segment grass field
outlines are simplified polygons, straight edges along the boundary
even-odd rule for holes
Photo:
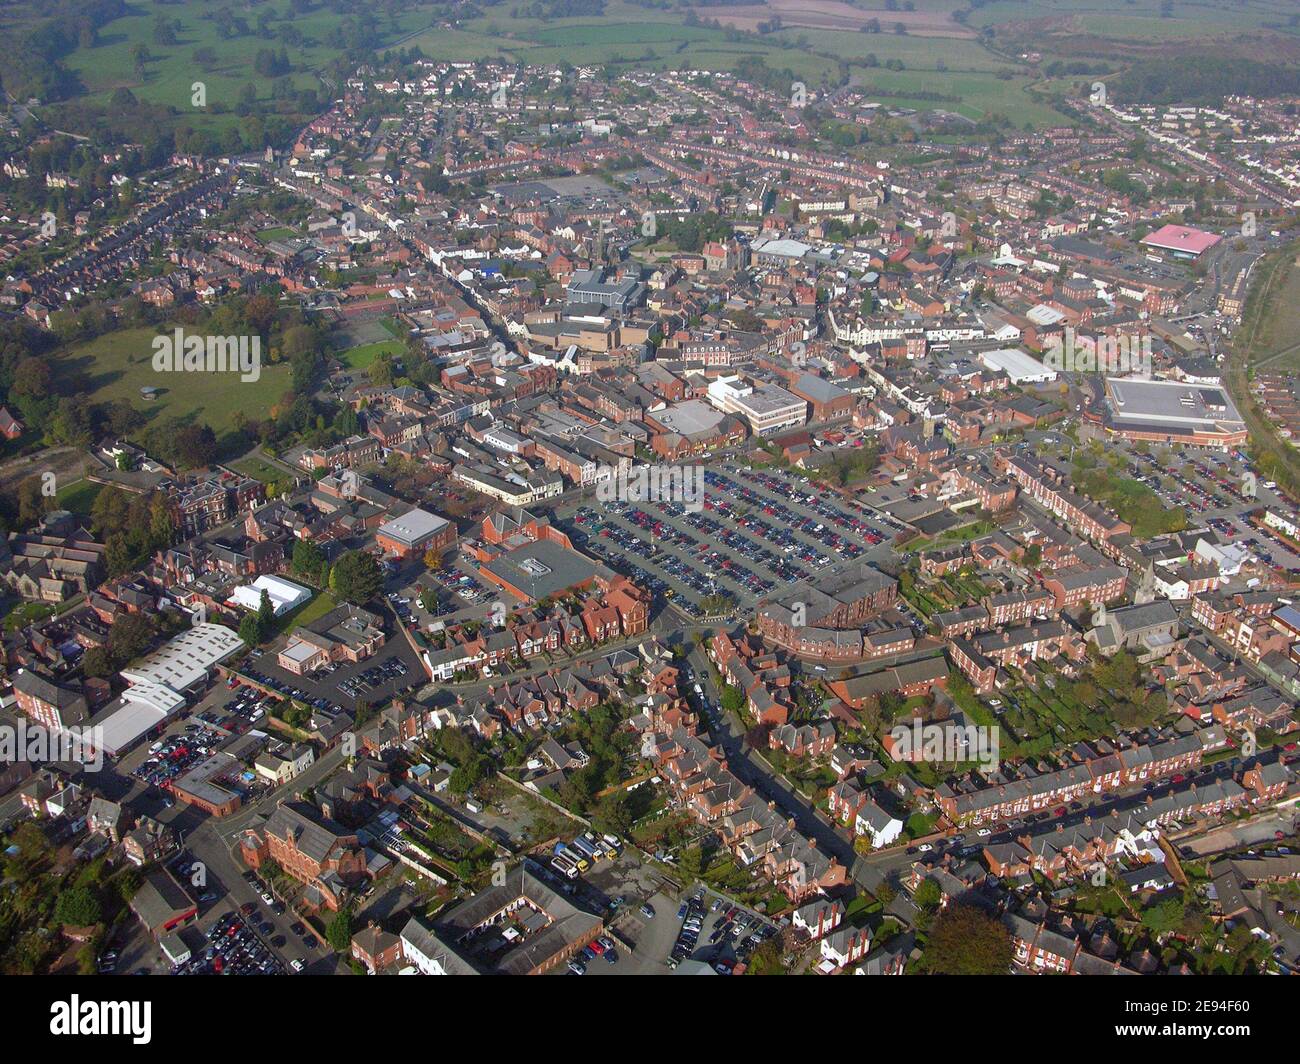
[[[355,370],[365,370],[381,355],[400,356],[405,349],[403,343],[393,340],[360,345],[338,353],[334,356],[348,368]]]
[[[96,498],[105,486],[88,480],[79,480],[63,486],[57,491],[55,498],[59,507],[80,515],[88,515]]]
[[[122,398],[150,419],[173,418],[210,424],[219,437],[231,428],[236,411],[253,420],[263,418],[290,388],[291,376],[288,364],[263,365],[257,382],[242,382],[237,373],[159,373],[152,368],[152,339],[172,326],[161,326],[156,329],[147,327],[118,331],[66,349],[53,356],[57,367],[85,372],[91,381],[86,400],[103,403]],[[143,400],[139,389],[147,386],[159,388],[157,399]]]
[[[277,619],[276,624],[276,632],[283,633],[308,625],[324,616],[337,606],[338,602],[333,592],[327,590],[318,593],[305,604]]]
[[[269,244],[273,241],[291,239],[299,235],[293,228],[280,226],[260,231],[257,235],[257,239],[263,244]]]
[[[977,31],[990,26],[1053,57],[1055,47],[1076,38],[1096,43],[1111,40],[1133,47],[1190,45],[1202,38],[1271,33],[1300,38],[1295,0],[1175,0],[1170,18],[1161,17],[1161,0],[1075,0],[997,0],[973,9],[963,0],[914,0],[911,11],[886,9],[884,0],[777,0],[693,8],[696,16],[748,31],[778,15],[786,28],[776,33],[730,40],[723,30],[683,24],[687,12],[639,7],[622,0],[609,0],[603,15],[541,20],[515,7],[465,8],[455,30],[436,23],[446,6],[411,2],[396,14],[374,12],[373,25],[378,49],[416,45],[434,59],[473,60],[495,57],[532,64],[612,65],[617,68],[731,70],[748,57],[759,56],[772,69],[787,69],[813,87],[838,83],[843,62],[857,81],[894,93],[934,92],[961,98],[957,105],[904,96],[890,101],[923,109],[943,105],[976,120],[992,113],[1006,114],[1017,126],[1055,124],[1064,119],[1047,104],[1028,93],[1027,73],[978,42]],[[207,0],[182,0],[164,5],[132,4],[129,15],[104,25],[94,46],[77,48],[65,61],[84,83],[91,105],[106,107],[114,89],[127,88],[144,101],[178,108],[181,121],[202,113],[201,124],[219,131],[240,122],[233,111],[245,86],[252,84],[259,99],[270,99],[272,78],[258,75],[253,65],[259,50],[281,48],[283,31],[301,35],[286,47],[291,69],[286,80],[296,89],[334,90],[319,77],[341,54],[335,35],[345,17],[324,8],[292,15],[269,4],[231,9],[246,21],[250,32],[224,40]],[[37,25],[40,12],[28,2],[7,6],[5,23],[15,29]],[[160,15],[180,22],[175,44],[158,43],[154,23]],[[871,53],[883,64],[897,58],[908,68],[899,73],[867,68],[862,61]],[[195,111],[190,100],[196,80],[205,83],[208,111]],[[151,57],[137,67],[133,54],[140,43],[148,47]],[[210,49],[215,57],[206,67],[193,58],[197,49]],[[878,19],[882,33],[859,32],[870,18]],[[909,28],[905,35],[891,32],[896,22]],[[998,80],[996,74],[1017,71],[1011,80]],[[959,10],[967,12],[963,23],[951,18]]]
[[[1239,33],[1266,28],[1285,29],[1296,8],[1290,0],[1175,0],[1171,18],[1161,18],[1162,0],[1126,0],[1118,10],[1116,3],[1103,0],[1033,0],[1028,4],[1020,0],[996,0],[971,12],[967,22],[973,26],[993,26],[1036,18],[1070,19],[1069,27],[1075,31],[1119,39],[1154,41],[1182,39],[1191,36],[1221,32]]]
[[[269,484],[290,480],[293,474],[282,468],[257,457],[249,457],[229,463],[230,468],[263,483]]]
[[[1269,314],[1260,321],[1249,349],[1251,370],[1295,374],[1300,368],[1300,267],[1293,263],[1284,262],[1279,266],[1278,292]]]
[[[339,50],[328,42],[345,17],[325,9],[294,15],[289,19],[274,18],[269,24],[270,38],[259,36],[255,27],[260,8],[238,8],[235,13],[245,17],[253,31],[247,35],[223,40],[212,17],[214,5],[205,0],[183,0],[165,5],[133,4],[130,15],[113,21],[101,30],[97,46],[77,49],[66,62],[78,74],[92,97],[105,104],[112,91],[123,86],[145,101],[190,109],[193,82],[204,81],[209,105],[220,101],[233,109],[245,84],[251,82],[259,87],[259,96],[269,96],[270,80],[256,75],[253,64],[259,49],[279,49],[281,43],[276,35],[281,26],[291,25],[304,38],[301,45],[287,47],[292,70],[289,75],[296,89],[321,87],[316,74],[336,58]],[[408,4],[401,14],[374,18],[384,46],[433,23],[431,12],[421,4]],[[155,21],[160,14],[182,23],[175,45],[158,44],[154,34]],[[132,50],[138,41],[146,44],[154,58],[145,64],[142,79],[135,66]],[[208,71],[194,62],[193,53],[200,48],[211,48],[218,60]],[[277,16],[286,5],[276,8],[265,8]]]
[[[1066,118],[1026,90],[1032,80],[1025,67],[1008,62],[973,39],[847,31],[794,26],[760,38],[728,39],[727,31],[683,24],[681,13],[640,8],[613,0],[600,22],[587,17],[542,22],[491,10],[450,33],[439,29],[415,36],[410,42],[435,58],[455,59],[500,56],[531,64],[607,64],[626,68],[732,70],[745,58],[758,56],[770,69],[787,69],[814,88],[838,83],[841,62],[847,64],[856,83],[903,95],[887,99],[892,104],[922,109],[943,107],[977,120],[995,113],[1006,114],[1017,126],[1062,124]],[[918,12],[947,13],[959,5],[942,0],[917,5]],[[906,94],[936,92],[961,99],[939,103]],[[862,18],[877,16],[886,28],[892,13],[862,10]],[[701,18],[720,17],[721,7],[697,9]],[[904,71],[887,71],[882,65],[894,59],[904,62]],[[880,66],[865,66],[867,56],[873,55]]]

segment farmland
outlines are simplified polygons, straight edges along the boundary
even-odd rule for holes
[[[754,59],[823,90],[849,80],[901,107],[949,109],[975,121],[1002,114],[1018,127],[1059,124],[1066,119],[1052,107],[1046,89],[1069,90],[1071,84],[1046,82],[1020,57],[1028,47],[1040,51],[1044,61],[1085,57],[1110,61],[1192,47],[1213,38],[1240,48],[1269,34],[1271,45],[1291,39],[1300,54],[1300,25],[1293,25],[1294,8],[1284,0],[1252,0],[1251,4],[1179,3],[1163,18],[1161,0],[1134,0],[1119,14],[1105,14],[1099,0],[999,0],[970,10],[958,0],[918,0],[857,6],[842,0],[767,0],[761,3],[660,10],[609,0],[602,14],[545,19],[503,6],[467,7],[458,19],[443,6],[414,2],[372,20],[366,30],[372,49],[419,48],[428,58],[455,60],[501,59],[531,64],[603,65],[611,69],[733,70]],[[287,97],[313,89],[319,100],[335,86],[339,60],[357,43],[357,24],[323,4],[287,17],[269,6],[251,10],[233,35],[200,0],[183,0],[163,7],[136,6],[100,28],[93,42],[84,42],[63,60],[85,90],[69,117],[83,107],[111,111],[114,92],[127,89],[142,103],[171,108],[169,121],[229,134],[240,124],[239,110],[251,101],[289,116],[310,97],[291,103]],[[284,49],[288,69],[267,77],[259,68],[259,54]],[[37,23],[36,15],[19,3],[9,18],[12,33]],[[207,103],[195,108],[192,99],[196,81],[203,85]],[[159,16],[174,22],[173,32],[159,31]]]

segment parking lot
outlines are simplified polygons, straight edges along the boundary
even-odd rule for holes
[[[251,869],[229,882],[218,882],[212,870],[197,864],[187,852],[169,860],[169,867],[181,882],[189,884],[199,899],[198,925],[207,941],[202,948],[195,949],[190,960],[175,970],[175,974],[286,974],[314,969],[325,971],[333,969],[332,954],[314,931],[288,910],[284,902],[273,897],[266,883]],[[203,885],[192,886],[193,877],[202,870]],[[191,939],[195,932],[191,929],[182,935]]]
[[[773,922],[700,886],[684,893],[652,863],[646,863],[634,847],[625,847],[613,861],[605,857],[589,862],[587,868],[570,877],[553,865],[553,853],[530,860],[531,869],[558,890],[587,907],[605,915],[606,933],[578,953],[567,974],[600,975],[666,974],[688,958],[703,961],[727,971],[746,959],[763,939],[777,933]],[[575,853],[576,840],[560,844],[566,852]]]
[[[309,675],[297,676],[277,666],[274,653],[252,652],[241,673],[286,697],[291,697],[324,712],[353,711],[361,701],[377,704],[423,686],[427,681],[427,672],[401,633],[390,633],[384,646],[371,658],[355,663],[336,663]]]
[[[1152,489],[1166,507],[1187,510],[1189,527],[1209,526],[1227,542],[1244,546],[1262,563],[1281,573],[1300,571],[1300,556],[1273,532],[1249,521],[1246,515],[1265,506],[1292,517],[1297,510],[1276,492],[1269,482],[1252,470],[1240,452],[1183,451],[1173,462],[1164,463],[1154,454],[1127,447],[1127,474]],[[1247,473],[1254,477],[1254,495],[1248,493]]]
[[[706,469],[702,510],[692,511],[677,502],[614,502],[580,506],[557,517],[577,545],[642,583],[659,599],[670,601],[689,617],[705,616],[712,596],[725,595],[743,609],[783,585],[811,577],[837,561],[888,552],[887,541],[898,527],[891,519],[866,507],[817,492],[789,473],[728,466],[720,470]]]
[[[482,618],[489,613],[491,604],[501,594],[485,584],[476,576],[473,565],[459,558],[455,564],[448,564],[436,571],[401,572],[389,584],[394,588],[386,594],[391,607],[408,627],[428,628],[433,622]],[[428,609],[422,601],[425,591],[432,591],[438,600],[433,609]]]

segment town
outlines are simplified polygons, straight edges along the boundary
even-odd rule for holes
[[[1300,292],[1300,86],[1160,104],[1082,69],[1054,124],[996,127],[856,82],[791,81],[772,69],[655,68],[498,55],[441,58],[398,45],[334,67],[257,142],[127,140],[108,125],[73,134],[7,92],[0,185],[0,555],[4,651],[0,680],[0,970],[10,974],[1253,975],[1300,973],[1300,361],[1292,336]]]

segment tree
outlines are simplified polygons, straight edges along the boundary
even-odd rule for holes
[[[111,654],[105,647],[92,647],[86,650],[82,660],[83,671],[87,677],[96,678],[105,678],[111,676],[115,670]]]
[[[337,953],[349,952],[352,936],[352,914],[350,909],[344,908],[327,924],[325,933],[327,942]]]
[[[331,588],[348,601],[356,605],[362,605],[373,599],[381,592],[383,584],[383,574],[375,558],[365,551],[354,550],[342,554],[333,567],[331,574]]]
[[[18,524],[23,527],[30,527],[38,523],[43,515],[51,509],[52,500],[43,493],[43,483],[40,477],[30,477],[20,483],[17,494],[18,508]]]
[[[323,552],[313,541],[300,539],[295,542],[292,558],[292,568],[295,573],[319,579],[325,564],[325,558]]]
[[[592,816],[592,823],[599,831],[623,837],[629,835],[633,826],[633,817],[628,805],[626,794],[615,792],[600,799]]]
[[[960,902],[954,902],[934,917],[921,962],[922,967],[930,974],[973,975],[1008,974],[1014,955],[1011,934],[1001,923],[978,907]]]
[[[84,886],[74,886],[59,894],[55,907],[54,922],[79,927],[89,927],[99,922],[101,915],[101,906],[91,890]]]
[[[259,631],[264,639],[273,631],[275,624],[275,611],[267,590],[263,588],[261,594],[257,616]]]
[[[262,639],[261,628],[257,614],[250,612],[244,615],[240,622],[238,633],[241,640],[250,647],[258,645]]]
[[[491,774],[492,768],[492,763],[486,756],[479,754],[474,754],[462,764],[453,770],[449,780],[449,785],[452,791],[460,796],[468,793]]]
[[[152,625],[146,617],[140,614],[129,614],[114,623],[109,633],[109,648],[115,660],[123,664],[127,663],[145,652],[151,644],[153,637]]]
[[[173,446],[177,461],[186,468],[197,468],[211,465],[217,455],[217,442],[213,429],[207,425],[190,425],[183,428],[175,434]]]
[[[25,399],[41,400],[51,395],[52,381],[52,373],[46,361],[36,358],[26,358],[14,368],[10,391],[12,395],[20,400]]]
[[[149,503],[150,524],[149,529],[151,541],[159,548],[170,546],[174,531],[171,511],[164,493],[159,492],[154,494]]]
[[[115,533],[122,532],[128,527],[129,498],[123,490],[114,485],[108,485],[99,492],[91,506],[91,518],[93,531],[102,537]]]

